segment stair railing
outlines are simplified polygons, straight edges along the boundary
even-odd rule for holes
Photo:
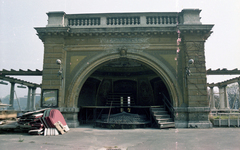
[[[170,114],[174,121],[175,116],[174,113],[175,115],[175,111],[173,107],[173,106],[168,99],[164,94],[165,93],[162,93],[163,97],[164,106],[170,111]]]

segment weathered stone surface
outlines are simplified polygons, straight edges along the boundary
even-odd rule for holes
[[[70,127],[76,127],[78,124],[78,117],[79,108],[86,105],[88,106],[105,105],[111,94],[128,93],[131,100],[137,106],[142,106],[163,105],[162,97],[164,93],[175,108],[175,119],[176,127],[209,127],[207,114],[209,114],[207,96],[206,72],[204,46],[204,42],[210,34],[213,25],[202,25],[199,16],[200,10],[196,9],[186,9],[181,12],[165,13],[139,13],[75,14],[73,15],[62,12],[48,12],[48,26],[36,29],[39,37],[44,43],[44,59],[42,89],[59,89],[59,106]],[[56,65],[56,58],[61,60],[61,65]],[[188,64],[189,59],[193,59],[195,64]],[[191,70],[191,74],[186,74],[187,69]],[[59,69],[62,74],[58,77]],[[112,111],[119,111],[117,108]],[[120,100],[119,96],[116,101]]]
[[[208,107],[201,107],[197,106],[199,107],[190,107],[180,108],[182,107],[175,108],[175,121],[176,127],[181,128],[186,128],[184,127],[193,128],[211,128],[212,126],[211,122],[209,121],[208,117],[210,110],[210,108]]]

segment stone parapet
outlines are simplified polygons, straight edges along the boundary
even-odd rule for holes
[[[66,14],[66,13],[62,11],[50,12],[47,13],[48,17],[48,23],[47,27],[64,27],[68,26],[74,28],[93,28],[106,27],[110,28],[121,27],[136,27],[141,26],[139,27],[152,26],[174,26],[180,24],[188,25],[191,24],[197,25],[201,25],[199,13],[202,11],[198,9],[185,9],[180,12],[159,12],[137,13],[109,13],[87,14]]]

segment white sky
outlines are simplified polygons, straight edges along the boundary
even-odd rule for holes
[[[239,58],[240,54],[240,49],[238,43],[240,40],[240,30],[239,26],[240,22],[240,0],[0,0],[0,70],[5,69],[21,69],[25,70],[30,69],[34,70],[37,69],[42,70],[43,60],[43,44],[36,34],[34,27],[45,27],[47,23],[47,17],[46,13],[50,11],[64,11],[68,14],[83,13],[127,12],[179,12],[183,9],[190,8],[198,8],[202,10],[200,16],[202,17],[201,22],[204,24],[216,24],[212,29],[213,33],[206,42],[205,46],[206,66],[207,69],[212,68],[212,69],[223,68],[231,69],[240,68],[240,62]],[[209,83],[218,82],[232,78],[237,76],[208,76],[207,78]],[[2,85],[0,83],[0,98],[10,94],[10,86]],[[25,80],[37,83],[41,83],[41,77],[17,77]],[[16,89],[18,97],[27,95],[27,89]]]

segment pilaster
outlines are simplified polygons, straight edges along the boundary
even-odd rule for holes
[[[65,64],[65,60],[64,45],[64,41],[63,37],[59,36],[49,35],[44,38],[45,42],[44,43],[44,63],[43,67],[42,84],[42,89],[58,89],[59,91],[58,99],[58,103],[61,108],[64,97],[63,99],[64,94],[63,85],[64,74],[65,70],[61,70]],[[60,65],[56,63],[57,58],[61,60],[61,64]],[[61,73],[61,74],[58,73],[62,72]]]
[[[185,63],[187,67],[186,68],[186,75],[185,75],[188,94],[188,106],[191,107],[204,107],[208,106],[207,95],[206,76],[205,58],[204,55],[204,42],[202,41],[184,41],[185,47],[186,45],[185,54]],[[188,64],[188,61],[191,59],[195,60],[193,64]],[[189,72],[191,73],[187,74],[187,71]]]
[[[208,116],[210,109],[208,100],[207,87],[206,75],[205,54],[204,47],[205,41],[209,35],[206,35],[206,33],[210,33],[212,26],[208,26],[205,30],[201,30],[204,25],[202,25],[197,17],[199,14],[195,15],[195,19],[186,21],[187,16],[183,16],[183,20],[185,25],[179,26],[181,41],[181,51],[184,51],[185,61],[184,63],[185,67],[185,72],[184,76],[185,78],[186,98],[187,105],[188,103],[187,111],[179,113],[187,115],[187,120],[185,123],[185,127],[192,128],[208,128],[213,127],[209,120]],[[191,16],[191,15],[188,11],[188,15]]]

